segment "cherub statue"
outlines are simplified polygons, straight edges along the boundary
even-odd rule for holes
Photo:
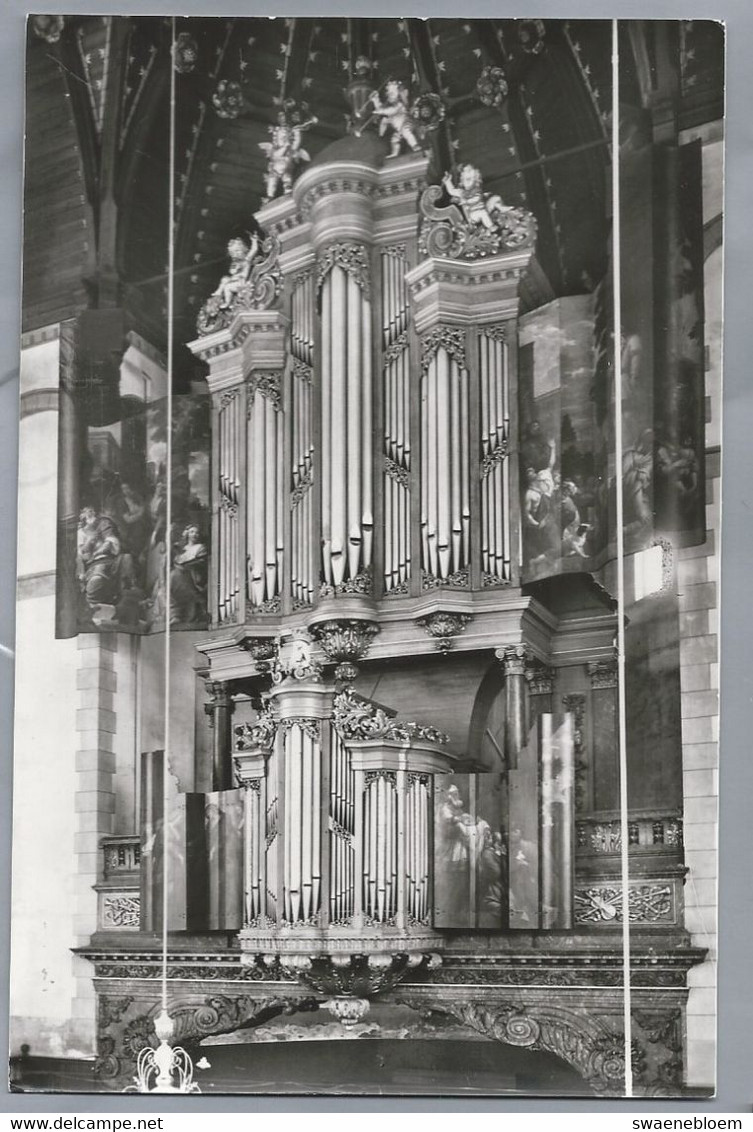
[[[390,141],[390,157],[398,157],[403,140],[413,152],[421,150],[415,134],[414,124],[411,114],[408,91],[402,82],[390,78],[386,83],[384,89],[385,102],[381,100],[378,91],[372,92],[362,110],[361,115],[365,113],[367,106],[372,106],[372,116],[379,119],[378,133],[382,138],[389,129],[391,134]]]
[[[499,195],[484,194],[481,175],[478,169],[468,163],[458,166],[458,185],[454,183],[452,176],[449,172],[444,175],[443,180],[444,187],[451,199],[458,204],[467,222],[473,226],[483,226],[488,232],[498,226],[495,217],[515,211],[513,207],[504,205]]]
[[[290,192],[297,165],[310,161],[310,156],[302,146],[302,132],[316,124],[318,120],[315,116],[303,122],[296,121],[297,113],[290,118],[284,109],[279,113],[277,125],[269,127],[271,141],[258,144],[268,158],[268,165],[265,179],[266,189],[266,201],[272,200],[276,195],[281,184],[283,194]]]
[[[228,242],[227,249],[230,260],[229,268],[227,274],[222,277],[211,297],[219,299],[219,307],[226,310],[231,304],[235,296],[249,280],[254,262],[258,254],[259,246],[258,235],[249,233],[249,240],[247,241],[241,237],[234,237]]]

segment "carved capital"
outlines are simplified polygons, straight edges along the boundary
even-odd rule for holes
[[[358,676],[357,662],[365,657],[373,639],[379,631],[379,626],[374,622],[356,619],[342,619],[319,623],[311,628],[312,635],[329,660],[337,665],[335,677],[340,683],[352,683]]]
[[[531,695],[552,695],[555,675],[555,669],[543,664],[535,658],[530,658],[525,669],[525,676]]]
[[[526,673],[526,667],[533,657],[527,645],[520,644],[501,647],[495,651],[495,656],[502,664],[505,677],[515,676],[524,677]]]
[[[438,611],[416,619],[416,624],[423,629],[434,640],[435,646],[441,653],[446,653],[454,647],[454,638],[463,632],[472,619],[470,615],[459,613]]]
[[[614,688],[617,684],[617,660],[611,658],[607,660],[589,662],[587,668],[591,683],[592,688],[599,689]]]

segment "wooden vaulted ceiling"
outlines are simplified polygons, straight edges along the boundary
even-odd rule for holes
[[[608,21],[546,21],[541,50],[531,53],[521,39],[521,20],[493,20],[181,18],[174,29],[195,39],[199,55],[193,71],[176,75],[175,204],[175,340],[178,345],[194,337],[196,313],[222,272],[227,238],[249,228],[263,197],[265,158],[260,148],[284,98],[305,104],[318,123],[306,132],[306,148],[313,156],[345,133],[348,107],[344,92],[358,55],[372,60],[375,86],[392,76],[403,80],[414,94],[432,91],[442,96],[447,118],[431,136],[431,178],[437,180],[454,162],[468,161],[480,167],[486,189],[533,211],[539,223],[537,257],[555,295],[589,290],[604,271],[607,239],[610,96],[610,26]],[[158,346],[165,346],[170,140],[170,20],[160,17],[73,17],[68,17],[57,41],[41,37],[30,22],[28,51],[24,317],[25,330],[71,315],[85,305],[123,305],[137,328]],[[721,55],[707,31],[715,26],[667,24],[664,36],[651,29],[631,46],[623,101],[646,114],[668,57],[677,74],[677,97],[699,121],[713,114],[722,90]],[[485,65],[503,68],[510,90],[500,106],[484,106],[475,84]],[[241,84],[244,107],[237,118],[219,116],[212,98],[222,80]],[[177,354],[187,378],[192,364],[187,352]]]

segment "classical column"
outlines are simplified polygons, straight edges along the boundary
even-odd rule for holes
[[[505,753],[508,767],[512,769],[517,767],[519,753],[526,744],[528,718],[526,684],[526,665],[530,655],[526,645],[512,645],[496,650],[495,655],[502,663],[505,679]]]
[[[205,706],[205,710],[210,719],[213,733],[212,740],[212,789],[216,791],[229,789],[233,787],[231,757],[231,720],[232,704],[228,684],[221,681],[206,681],[206,690],[211,699]]]

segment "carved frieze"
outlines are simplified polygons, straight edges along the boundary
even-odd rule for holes
[[[136,891],[126,893],[107,893],[102,895],[101,902],[100,929],[104,931],[115,931],[138,930],[140,926],[140,895]]]
[[[631,882],[627,891],[630,923],[662,924],[673,925],[677,919],[675,891],[672,882]],[[574,897],[574,920],[576,924],[600,926],[621,923],[623,916],[621,885],[615,883],[601,884],[576,886]]]

